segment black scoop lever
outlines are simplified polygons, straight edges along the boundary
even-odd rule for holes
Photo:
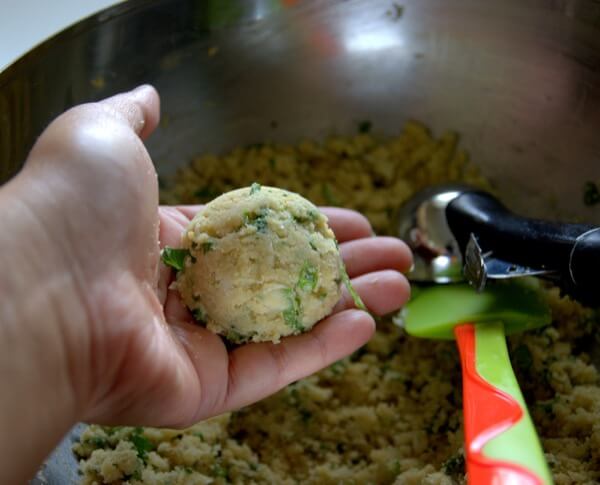
[[[448,225],[457,241],[466,264],[465,275],[477,287],[483,287],[486,278],[501,278],[530,274],[545,277],[555,282],[569,295],[590,306],[600,306],[600,227],[588,224],[559,223],[522,217],[513,213],[490,194],[477,191],[466,191],[447,204],[446,213]]]

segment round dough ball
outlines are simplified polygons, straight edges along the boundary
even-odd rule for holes
[[[299,195],[285,190],[253,184],[249,187],[228,192],[207,204],[192,220],[183,236],[183,247],[191,251],[183,270],[178,273],[176,284],[184,302],[192,311],[196,319],[206,323],[208,329],[234,342],[259,341],[278,342],[280,338],[309,330],[317,322],[329,314],[341,296],[342,262],[334,235],[327,223],[327,218],[310,202]]]

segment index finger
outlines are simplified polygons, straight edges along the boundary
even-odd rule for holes
[[[356,211],[348,209],[335,207],[320,207],[319,209],[328,217],[330,226],[334,233],[338,242],[343,242],[351,240],[369,237],[373,236],[373,230],[367,218],[363,215]]]
[[[373,236],[373,231],[371,225],[365,216],[353,210],[343,208],[331,207],[322,207],[318,208],[328,217],[329,224],[339,242],[343,242]],[[191,220],[195,215],[203,206],[201,205],[188,205],[186,206],[177,206],[178,210]]]

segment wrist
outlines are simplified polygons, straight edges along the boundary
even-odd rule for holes
[[[34,473],[35,469],[61,437],[78,418],[80,414],[75,386],[77,366],[73,347],[79,338],[70,330],[72,320],[85,318],[85,314],[76,297],[73,276],[64,270],[61,252],[57,249],[44,225],[44,214],[31,204],[32,193],[26,191],[29,187],[20,179],[11,182],[0,190],[0,279],[0,380],[5,388],[0,395],[0,427],[3,431],[0,441],[0,454],[19,462],[0,471],[0,483],[22,483]],[[3,473],[18,474],[4,477]]]

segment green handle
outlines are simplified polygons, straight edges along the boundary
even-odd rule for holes
[[[483,446],[483,454],[490,458],[511,462],[520,465],[536,474],[546,484],[552,484],[551,475],[546,463],[541,445],[511,365],[507,348],[503,323],[475,324],[475,343],[476,369],[480,376],[492,386],[499,389],[512,397],[520,405],[523,415],[517,423],[489,441]]]

